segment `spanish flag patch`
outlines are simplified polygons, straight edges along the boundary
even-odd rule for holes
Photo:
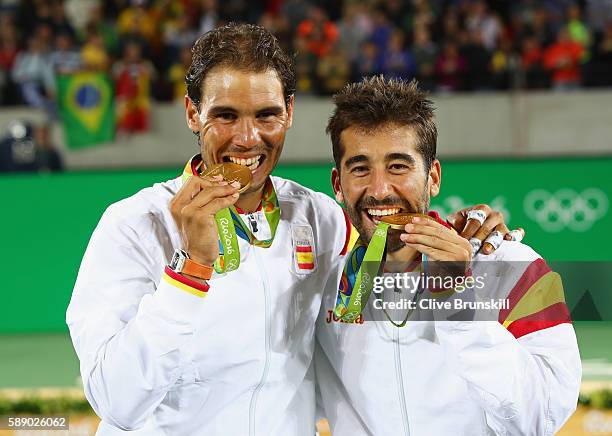
[[[300,274],[307,274],[313,272],[316,268],[316,257],[313,233],[311,227],[308,225],[292,225],[292,242],[294,249],[294,261],[295,271]]]

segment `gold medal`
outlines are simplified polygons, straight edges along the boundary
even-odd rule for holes
[[[414,217],[427,218],[425,219],[435,220],[431,216],[423,214],[413,213],[398,213],[398,214],[383,216],[381,219],[382,222],[389,224],[391,229],[398,230],[404,230],[405,225],[411,223]]]
[[[252,177],[251,171],[245,166],[229,162],[216,164],[207,168],[202,172],[201,177],[212,177],[220,174],[226,182],[231,183],[235,181],[240,184],[239,192],[241,193],[248,189],[251,183]]]

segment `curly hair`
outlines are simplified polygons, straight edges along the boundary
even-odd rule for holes
[[[417,150],[422,156],[425,163],[425,170],[429,171],[431,165],[436,158],[437,138],[437,129],[434,119],[434,105],[425,92],[419,89],[416,80],[409,82],[399,79],[386,79],[381,75],[368,78],[364,78],[361,82],[348,84],[332,98],[336,107],[329,119],[326,132],[331,138],[336,169],[340,170],[340,165],[344,152],[340,139],[342,131],[352,126],[367,130],[374,130],[388,125],[409,126],[414,128],[418,141]]]
[[[275,36],[263,27],[256,25],[231,23],[206,33],[199,38],[192,47],[192,62],[185,78],[189,98],[199,109],[202,93],[202,85],[208,72],[218,66],[226,66],[250,72],[262,72],[270,70],[276,71],[283,88],[285,104],[288,105],[291,96],[295,93],[296,81],[293,59],[281,49]]]

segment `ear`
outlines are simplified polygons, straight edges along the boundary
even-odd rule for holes
[[[341,188],[339,171],[334,167],[332,170],[331,176],[331,180],[332,186],[335,196],[335,198],[338,203],[343,203],[344,199]]]
[[[291,128],[292,124],[293,116],[294,98],[296,96],[292,95],[291,95],[289,99],[289,103],[287,105],[287,120],[286,127],[287,129]]]
[[[189,97],[190,96],[185,95],[185,112],[187,124],[189,128],[193,132],[199,132],[201,127],[198,109],[193,102]]]
[[[439,160],[435,159],[432,163],[429,173],[429,179],[430,185],[429,189],[431,197],[435,197],[439,194],[440,190],[441,182],[441,166]]]

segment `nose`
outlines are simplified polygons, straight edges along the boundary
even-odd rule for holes
[[[240,120],[236,125],[236,131],[234,135],[234,144],[246,148],[252,148],[262,143],[259,129],[254,121],[249,117],[245,117]]]
[[[368,187],[368,194],[377,200],[381,201],[393,194],[393,188],[386,171],[376,169],[372,169]]]

